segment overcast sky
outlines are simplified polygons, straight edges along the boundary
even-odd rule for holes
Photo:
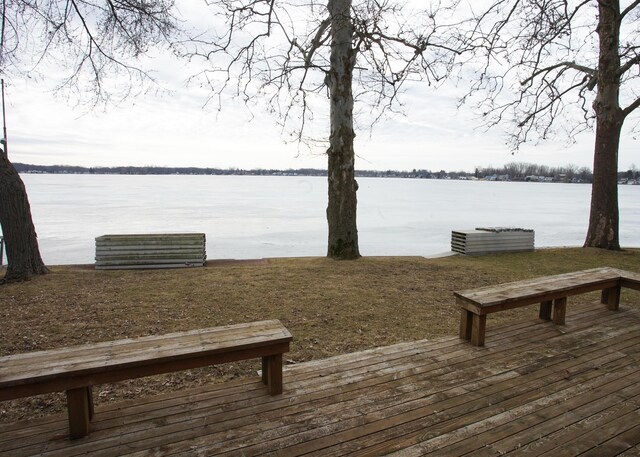
[[[46,165],[57,164],[89,166],[186,166],[228,168],[326,168],[326,158],[322,147],[310,149],[285,142],[286,138],[274,118],[258,108],[248,109],[238,100],[225,100],[219,113],[216,106],[203,106],[209,92],[183,83],[188,75],[183,63],[164,54],[150,62],[163,88],[169,89],[131,99],[115,107],[91,112],[84,108],[76,108],[63,97],[54,95],[52,89],[57,81],[47,78],[47,72],[38,80],[11,80],[6,89],[9,154],[12,161]],[[476,167],[499,166],[512,161],[527,162],[556,166],[571,164],[592,168],[593,134],[583,134],[573,146],[562,137],[539,146],[526,146],[513,156],[505,144],[504,132],[497,129],[486,133],[469,108],[456,109],[458,98],[465,88],[449,83],[436,89],[425,85],[411,86],[403,98],[405,115],[394,115],[379,123],[371,132],[365,128],[357,129],[356,150],[356,168],[382,170],[440,169],[472,171]],[[626,129],[620,149],[619,168],[624,171],[633,165],[640,166],[639,146]],[[327,119],[318,115],[315,128],[328,130]]]

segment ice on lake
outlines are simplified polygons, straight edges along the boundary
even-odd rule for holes
[[[46,264],[89,264],[94,262],[95,237],[106,234],[125,233],[202,232],[207,235],[207,258],[212,259],[235,259],[281,257],[322,256],[326,254],[327,234],[326,220],[327,190],[326,178],[293,176],[190,176],[68,175],[26,174],[21,176],[26,184],[43,258]],[[490,226],[519,227],[535,230],[536,247],[582,245],[587,229],[591,186],[579,184],[500,182],[376,178],[358,178],[358,227],[361,254],[369,256],[406,255],[430,256],[450,250],[451,231]],[[621,244],[626,247],[640,246],[640,186],[619,186]]]

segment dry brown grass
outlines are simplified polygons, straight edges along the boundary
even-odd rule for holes
[[[363,258],[357,261],[342,262],[319,258],[281,259],[252,262],[211,262],[205,268],[158,271],[96,271],[91,267],[52,267],[51,274],[20,284],[0,286],[0,355],[153,334],[266,319],[280,319],[294,336],[292,351],[285,356],[290,364],[400,342],[456,334],[459,314],[452,296],[453,291],[537,276],[604,266],[640,271],[640,250],[613,252],[588,249],[546,249],[530,253],[467,257],[459,256],[435,259],[417,257]],[[217,382],[254,373],[256,362],[245,362],[97,387],[97,403],[211,382]],[[0,404],[0,423],[60,411],[64,406],[61,395],[49,395]],[[489,326],[512,319],[536,318],[536,310],[532,307],[492,316]],[[640,306],[640,293],[624,291],[623,306]]]

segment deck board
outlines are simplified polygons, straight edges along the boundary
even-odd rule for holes
[[[67,417],[58,415],[15,424],[0,424],[0,455],[91,456],[226,455],[394,455],[401,456],[434,455],[591,455],[640,456],[640,311],[628,309],[613,313],[596,303],[570,306],[565,327],[534,319],[489,330],[490,337],[485,348],[476,348],[454,337],[407,343],[285,367],[283,396],[268,397],[257,377],[98,407],[90,436],[72,442],[66,438]]]

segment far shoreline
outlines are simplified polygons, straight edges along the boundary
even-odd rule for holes
[[[491,256],[512,255],[527,253],[535,253],[541,251],[553,251],[589,249],[597,249],[595,248],[584,248],[578,245],[566,245],[562,246],[552,246],[536,247],[533,251],[503,252],[497,252],[478,255],[467,255],[452,251],[447,251],[429,255],[364,255],[359,259],[381,259],[394,260],[406,258],[407,259],[415,259],[436,260],[449,257],[476,258]],[[197,267],[173,268],[173,270],[187,270],[210,267],[239,266],[251,266],[266,265],[272,261],[328,259],[326,256],[285,256],[282,257],[249,258],[245,259],[225,258],[207,259],[202,267]],[[86,270],[95,270],[95,263],[73,263],[71,264],[46,264],[47,267],[56,268],[68,268]],[[636,251],[640,250],[640,246],[625,246],[618,251],[609,251],[615,252]],[[6,268],[6,263],[0,266],[0,271]],[[145,269],[140,267],[139,271],[152,270],[151,268]],[[348,262],[350,261],[334,260],[337,262]],[[119,271],[117,270],[102,270],[105,271]],[[605,250],[601,250],[604,252],[610,252]]]
[[[591,184],[593,175],[588,167],[579,168],[574,165],[551,167],[543,165],[513,163],[500,167],[478,167],[472,172],[462,170],[454,171],[420,169],[406,170],[355,170],[356,178],[391,178],[414,179],[459,180],[484,181],[558,183],[568,183]],[[327,170],[314,168],[282,169],[262,169],[179,167],[157,166],[104,166],[94,167],[63,165],[41,165],[17,163],[13,164],[20,174],[73,174],[102,175],[169,176],[173,175],[182,176],[208,175],[219,176],[262,176],[327,177]],[[619,173],[619,183],[624,184],[640,184],[640,174],[634,170]]]

